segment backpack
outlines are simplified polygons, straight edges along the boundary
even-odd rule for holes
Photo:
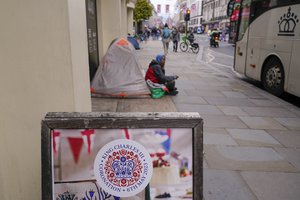
[[[170,32],[166,27],[163,31],[163,38],[167,39],[168,38],[170,37]]]

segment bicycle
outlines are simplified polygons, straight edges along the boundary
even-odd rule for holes
[[[183,40],[180,44],[180,46],[179,46],[181,51],[184,52],[186,52],[188,50],[192,50],[193,53],[197,54],[199,51],[199,47],[198,43],[195,43],[195,42],[191,44],[189,40],[186,38],[188,38],[187,36],[183,36],[182,39]]]

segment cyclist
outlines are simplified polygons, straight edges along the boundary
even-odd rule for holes
[[[188,39],[191,45],[193,44],[195,39],[194,40],[194,36],[193,32],[189,32],[191,33],[189,34],[187,39]]]

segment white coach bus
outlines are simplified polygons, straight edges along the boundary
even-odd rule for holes
[[[239,14],[237,36],[234,64],[234,70],[252,79],[261,81],[265,89],[276,96],[280,96],[283,92],[287,92],[296,96],[300,97],[300,0],[240,0],[240,10]]]

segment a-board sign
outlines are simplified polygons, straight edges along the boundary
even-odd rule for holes
[[[147,200],[159,198],[188,199],[199,200],[203,199],[203,121],[198,113],[183,113],[177,112],[169,113],[100,113],[48,113],[42,121],[42,200],[49,200],[107,200]]]

